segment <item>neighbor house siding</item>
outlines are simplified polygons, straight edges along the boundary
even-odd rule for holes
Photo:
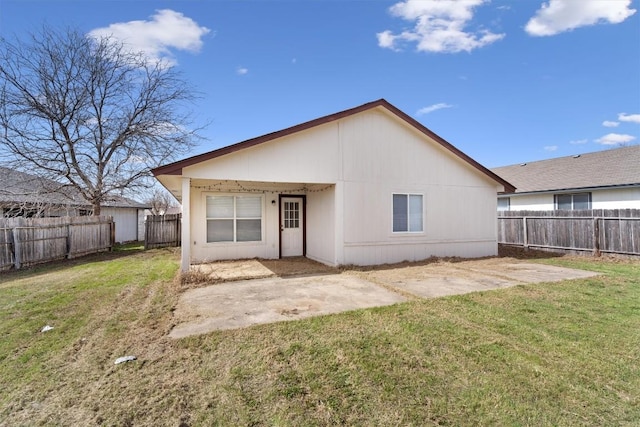
[[[138,240],[138,208],[123,208],[103,207],[101,210],[101,216],[112,216],[115,224],[115,241],[119,243],[134,241]]]
[[[555,210],[554,195],[558,194],[591,193],[592,199],[592,209],[640,209],[640,188],[634,188],[606,189],[584,190],[580,189],[549,193],[531,194],[524,195],[510,194],[510,211],[525,210]]]
[[[542,194],[536,194],[523,196],[519,196],[516,194],[510,194],[510,210],[554,210],[554,195],[550,193],[546,193]]]
[[[636,188],[616,189],[611,189],[599,191],[592,191],[592,209],[640,209],[640,188]]]

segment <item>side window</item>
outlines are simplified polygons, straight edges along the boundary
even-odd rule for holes
[[[576,193],[572,194],[559,194],[555,195],[555,210],[586,210],[591,209],[592,204],[591,197],[591,193]]]
[[[393,194],[393,221],[392,228],[393,232],[423,232],[423,196],[419,194]]]

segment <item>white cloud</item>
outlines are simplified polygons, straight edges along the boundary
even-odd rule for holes
[[[632,0],[550,0],[546,3],[543,2],[541,7],[526,25],[525,31],[532,36],[549,36],[581,27],[604,23],[619,24],[637,11],[630,8]]]
[[[168,9],[159,10],[146,21],[140,20],[112,24],[107,27],[92,30],[89,35],[96,38],[103,37],[112,37],[130,47],[132,51],[142,52],[152,60],[160,60],[171,65],[176,64],[172,54],[173,49],[196,53],[200,50],[203,44],[202,38],[211,31],[207,28],[199,25],[190,18],[186,17],[181,13]]]
[[[557,150],[558,148],[558,146],[557,145],[554,145],[550,146],[545,146],[544,149],[546,151],[550,151],[552,152]]]
[[[589,141],[586,139],[582,139],[578,140],[573,140],[568,142],[573,145],[578,145],[585,144]]]
[[[236,72],[239,75],[245,75],[250,71],[247,68],[238,66],[240,67],[237,67]]]
[[[404,43],[416,43],[417,51],[446,53],[469,52],[502,39],[506,35],[493,33],[485,29],[479,29],[475,31],[464,31],[473,16],[474,8],[488,2],[488,0],[406,0],[395,4],[389,10],[391,14],[406,21],[415,22],[414,27],[395,35],[390,29],[376,34],[379,47],[400,50],[400,45]]]
[[[627,122],[640,123],[640,114],[631,114],[621,113],[617,116],[619,121]]]
[[[454,107],[452,105],[444,103],[438,103],[419,109],[416,113],[416,115],[419,116],[427,114],[441,109]]]
[[[622,134],[610,133],[594,141],[603,145],[608,145],[625,144],[630,142],[636,139],[633,135]]]
[[[609,121],[607,120],[602,123],[602,125],[606,127],[617,127],[619,124],[619,122],[613,121]]]

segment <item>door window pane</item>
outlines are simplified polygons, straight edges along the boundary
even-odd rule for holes
[[[284,202],[284,228],[300,228],[299,219],[299,202]]]

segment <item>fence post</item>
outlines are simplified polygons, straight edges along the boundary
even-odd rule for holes
[[[181,246],[181,219],[180,215],[176,215],[176,230],[175,247],[177,247]]]
[[[110,251],[113,251],[115,246],[115,223],[113,219],[113,217],[111,217],[110,222]]]
[[[19,237],[19,230],[17,226],[12,229],[13,238],[14,260],[14,265],[16,270],[20,269],[21,265],[21,243]]]
[[[523,218],[523,245],[524,249],[528,249],[528,235],[527,222],[527,218],[525,215]]]
[[[69,259],[71,258],[71,230],[69,222],[66,226],[66,258]]]
[[[593,239],[593,243],[594,247],[593,256],[597,257],[601,257],[600,246],[600,231],[599,233],[600,226],[600,222],[599,218],[595,217],[594,216],[593,223],[593,234],[594,232]]]

